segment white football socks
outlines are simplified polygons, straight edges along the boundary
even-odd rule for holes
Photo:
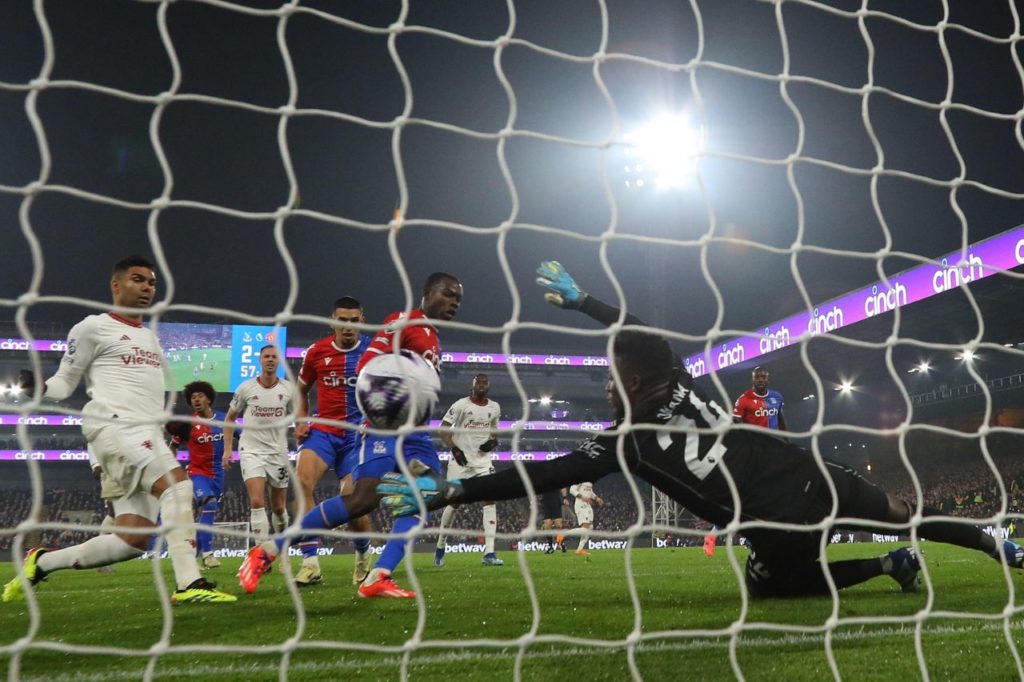
[[[267,540],[269,536],[270,524],[265,509],[262,507],[251,509],[250,522],[251,530],[257,543],[261,543]]]
[[[446,545],[446,534],[444,531],[451,525],[455,510],[452,506],[446,506],[442,512],[437,543],[437,548],[444,549]]]
[[[175,483],[165,490],[159,499],[162,524],[180,526],[167,530],[164,537],[172,563],[178,589],[184,589],[201,577],[195,558],[196,543],[194,522],[192,511],[193,486],[191,481],[187,479]]]
[[[485,554],[492,554],[495,550],[495,544],[497,517],[496,505],[492,504],[482,507],[482,516],[485,540]]]
[[[63,549],[45,552],[37,561],[37,566],[45,573],[71,568],[82,569],[101,567],[141,556],[144,552],[129,545],[116,535],[105,534],[90,539],[78,545]]]

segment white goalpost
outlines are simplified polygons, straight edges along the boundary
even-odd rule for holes
[[[349,292],[365,301],[368,335],[391,310],[416,310],[426,274],[451,270],[466,287],[457,318],[435,321],[443,352],[461,353],[444,379],[446,395],[465,396],[466,375],[481,369],[506,376],[516,402],[503,405],[502,454],[523,475],[522,449],[529,421],[577,420],[558,435],[573,445],[536,451],[551,458],[592,436],[601,416],[537,417],[531,398],[563,390],[604,398],[603,384],[583,374],[604,370],[622,323],[606,328],[546,304],[533,272],[542,260],[560,260],[588,292],[639,317],[672,341],[681,363],[705,394],[730,411],[757,364],[773,366],[772,386],[785,394],[790,437],[820,464],[835,459],[912,503],[912,520],[874,538],[864,522],[835,523],[836,509],[814,529],[843,541],[897,541],[923,555],[922,594],[898,602],[873,593],[848,603],[829,573],[827,596],[792,600],[793,618],[751,596],[745,584],[745,529],[794,527],[751,520],[738,509],[714,558],[680,570],[691,549],[657,544],[663,533],[701,539],[676,500],[630,476],[626,531],[602,530],[599,510],[593,540],[618,540],[614,579],[575,568],[562,581],[522,546],[547,537],[536,495],[521,529],[498,538],[518,545],[499,573],[448,571],[446,586],[414,550],[436,540],[436,526],[411,530],[401,578],[418,596],[400,606],[350,598],[347,574],[339,575],[326,597],[296,587],[285,555],[271,578],[287,586],[244,600],[232,570],[217,577],[241,602],[200,614],[169,604],[159,562],[152,570],[160,607],[140,616],[113,593],[105,641],[61,630],[61,614],[42,593],[62,589],[62,572],[14,607],[0,603],[0,661],[11,679],[40,679],[59,651],[83,661],[81,670],[52,670],[56,680],[205,676],[310,679],[340,672],[399,679],[546,679],[545,675],[650,680],[682,675],[739,680],[786,676],[857,679],[883,663],[852,649],[882,632],[906,638],[898,669],[924,678],[965,677],[989,659],[973,651],[951,658],[951,641],[963,633],[999,650],[990,676],[1022,678],[1020,576],[1004,563],[981,606],[972,606],[920,536],[926,506],[1005,539],[1024,517],[1024,470],[1015,459],[1024,430],[1020,296],[1024,256],[1024,42],[1020,0],[896,3],[868,0],[504,1],[337,3],[313,0],[120,0],[107,4],[15,0],[0,9],[0,147],[1,311],[12,327],[0,369],[52,375],[60,348],[39,348],[35,324],[107,311],[109,264],[132,252],[151,253],[160,285],[147,322],[199,321],[265,330],[326,329],[328,303]],[[81,401],[59,406],[8,388],[0,422],[20,461],[0,462],[30,480],[31,502],[0,527],[13,555],[0,583],[15,575],[30,535],[99,528],[39,517],[53,486],[38,461],[63,449],[39,444],[42,412],[81,422]],[[228,332],[201,356],[184,343],[189,381],[234,373]],[[254,545],[249,522],[216,522],[215,555],[231,563]],[[289,623],[282,638],[266,642],[234,628],[278,618]],[[143,646],[118,638],[119,608],[151,635]],[[702,598],[727,582],[731,599],[717,614],[701,616]],[[89,590],[84,574],[68,573],[67,611]],[[494,603],[458,611],[457,582]],[[181,634],[221,622],[219,638],[199,642]],[[182,412],[177,396],[152,422],[160,426]],[[448,528],[453,545],[481,532]],[[334,542],[353,536],[338,528],[324,535]],[[718,585],[696,582],[706,567]]]

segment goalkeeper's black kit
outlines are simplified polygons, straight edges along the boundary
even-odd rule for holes
[[[697,515],[722,527],[733,520],[737,507],[741,521],[764,521],[806,525],[819,523],[832,510],[832,498],[821,468],[810,452],[768,434],[734,429],[718,435],[711,430],[732,423],[731,414],[701,394],[688,373],[677,367],[674,388],[665,403],[632,417],[632,429],[621,434],[600,433],[579,445],[573,452],[556,460],[524,464],[535,491],[542,492],[584,481],[595,481],[608,474],[622,471],[621,460],[630,473],[651,484]],[[742,530],[754,549],[747,566],[747,582],[753,594],[782,595],[828,591],[819,562],[821,532],[789,531],[759,527]],[[838,491],[838,516],[880,521],[886,518],[889,503],[885,493],[849,468],[826,461],[825,466]],[[490,476],[466,479],[458,501],[499,500],[526,496],[525,484],[514,467]],[[618,320],[620,311],[588,296],[579,309],[606,325]],[[726,473],[731,476],[738,493],[738,500],[730,493]],[[627,316],[624,323],[643,325],[636,317]],[[973,534],[956,543],[972,546]],[[672,427],[672,432],[650,428],[659,424]],[[953,525],[958,533],[977,531]]]

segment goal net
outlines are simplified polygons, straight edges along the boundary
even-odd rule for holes
[[[561,501],[565,553],[553,544],[539,497],[497,505],[500,566],[480,566],[484,529],[478,504],[458,509],[444,566],[434,565],[437,519],[408,533],[407,556],[394,578],[417,593],[416,600],[356,600],[346,528],[324,534],[324,585],[300,591],[292,579],[298,563],[280,560],[257,594],[243,596],[233,575],[250,543],[247,500],[240,478],[214,529],[222,566],[207,574],[242,599],[219,608],[172,608],[165,597],[170,562],[130,563],[113,575],[63,571],[0,610],[0,656],[10,678],[65,680],[213,676],[226,679],[310,679],[340,673],[361,679],[554,678],[577,673],[604,679],[898,678],[1022,677],[1020,575],[981,553],[924,540],[926,508],[1011,542],[1021,521],[1024,349],[1020,264],[1024,263],[1024,102],[1020,2],[797,0],[373,2],[120,0],[103,4],[13,0],[0,5],[0,214],[2,442],[0,535],[5,582],[32,545],[67,546],[99,530],[98,488],[83,480],[82,395],[57,405],[15,389],[18,368],[53,375],[71,324],[110,307],[109,265],[132,252],[154,256],[159,282],[152,313],[177,390],[193,379],[213,382],[222,401],[256,371],[260,346],[279,345],[293,379],[306,345],[330,332],[330,304],[343,295],[362,301],[369,335],[391,311],[417,309],[427,274],[450,271],[466,293],[454,320],[435,320],[443,353],[443,396],[430,428],[483,371],[501,408],[497,469],[560,457],[613,422],[605,397],[609,352],[623,324],[606,327],[546,303],[534,270],[557,259],[585,292],[642,320],[668,338],[701,392],[727,412],[747,390],[782,394],[739,432],[778,427],[821,468],[834,461],[911,504],[911,522],[870,525],[830,515],[812,528],[825,536],[819,561],[879,557],[910,547],[921,557],[921,591],[907,595],[886,575],[840,591],[830,571],[825,595],[787,600],[755,599],[745,581],[750,529],[797,530],[737,514],[721,528],[629,471],[595,482],[594,528],[577,530],[571,495]],[[175,392],[154,425],[189,412]],[[378,511],[372,536],[378,554],[392,522]],[[751,384],[757,365],[771,370],[769,385]]]

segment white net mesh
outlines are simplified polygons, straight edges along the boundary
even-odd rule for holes
[[[982,268],[1000,284],[974,290],[973,245],[1020,224],[1024,105],[1019,2],[842,2],[538,3],[119,2],[99,5],[24,0],[0,7],[0,39],[8,56],[0,70],[0,205],[6,230],[0,305],[13,314],[19,338],[32,339],[31,322],[107,310],[106,267],[130,251],[154,253],[162,282],[152,316],[280,326],[326,322],[319,312],[341,287],[380,302],[370,319],[419,304],[418,282],[431,270],[451,270],[467,285],[458,321],[438,324],[445,343],[513,356],[540,346],[567,355],[601,355],[614,333],[545,307],[531,281],[538,261],[558,257],[587,290],[663,329],[705,365],[700,385],[726,407],[745,386],[753,355],[734,356],[736,338],[754,338],[763,352],[779,350],[775,383],[787,394],[791,429],[817,455],[845,455],[851,465],[871,464],[855,447],[892,456],[894,484],[923,505],[943,470],[919,476],[919,451],[972,448],[972,466],[993,480],[995,506],[966,520],[1001,528],[1016,519],[1013,439],[1021,434],[1012,396],[1020,387],[1013,291],[1024,255],[1016,236]],[[678,525],[677,509],[628,480],[634,515],[626,533],[594,530],[594,539],[628,540],[614,587],[586,592],[594,602],[566,621],[554,617],[574,586],[541,570],[521,551],[472,625],[447,625],[467,614],[436,602],[407,559],[409,583],[420,595],[405,611],[333,611],[289,585],[276,606],[291,618],[285,630],[237,632],[241,621],[279,617],[256,602],[204,613],[216,626],[205,642],[177,638],[197,621],[166,605],[125,623],[150,629],[137,647],[120,638],[115,592],[100,641],[46,628],[58,616],[30,594],[22,613],[2,612],[8,635],[0,644],[12,679],[45,674],[53,651],[76,655],[81,671],[61,671],[64,679],[102,679],[94,661],[126,657],[123,676],[313,677],[337,670],[374,677],[555,676],[580,672],[603,678],[664,679],[694,656],[701,677],[778,677],[772,651],[807,655],[795,668],[808,677],[856,678],[892,672],[957,678],[989,658],[943,659],[943,646],[961,636],[1004,660],[995,676],[1024,676],[1018,649],[1018,583],[1007,569],[980,608],[957,596],[978,586],[935,583],[925,562],[926,599],[897,607],[824,598],[817,606],[762,608],[745,593],[736,522],[727,527],[729,569],[719,571],[736,601],[708,606],[667,556],[637,557],[637,538],[704,534]],[[877,317],[827,336],[772,326],[797,312],[814,321],[822,303],[873,281]],[[970,363],[943,383],[911,383],[905,367],[967,350],[994,358],[986,370]],[[933,301],[901,309],[895,276],[923,264],[942,272]],[[973,396],[981,402],[963,423],[921,418],[927,406]],[[857,646],[890,637],[907,645],[883,672]],[[525,420],[529,397],[550,387],[506,364]],[[30,458],[31,507],[19,520],[38,518],[48,483]],[[15,554],[30,546],[26,533],[80,524],[23,522],[14,537]],[[832,384],[868,385],[858,407],[832,399]],[[359,636],[320,626],[331,618],[366,622]],[[34,448],[27,425],[18,426],[19,451]],[[33,399],[16,407],[23,416],[42,409]],[[532,531],[501,536],[510,541],[542,537]],[[917,512],[908,533],[919,550]],[[244,543],[241,529],[224,542]]]

